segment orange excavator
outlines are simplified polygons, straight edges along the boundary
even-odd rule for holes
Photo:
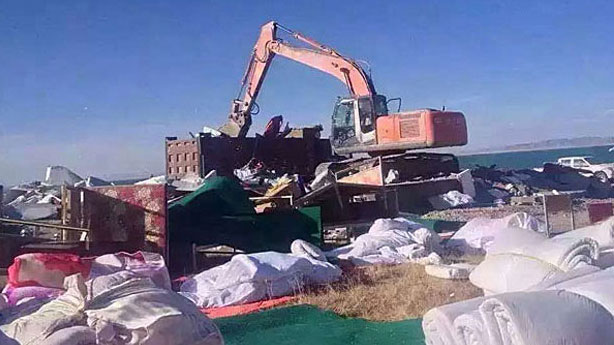
[[[244,76],[238,98],[233,100],[228,121],[218,130],[225,135],[232,137],[245,137],[251,125],[254,110],[259,108],[255,101],[263,84],[268,69],[274,57],[279,55],[319,70],[336,77],[346,85],[349,92],[349,97],[341,98],[336,102],[332,117],[331,142],[335,153],[342,155],[364,152],[374,155],[379,155],[402,152],[407,150],[466,145],[467,141],[467,129],[464,115],[460,112],[429,109],[400,112],[400,98],[387,100],[385,96],[377,93],[370,75],[354,60],[344,56],[331,48],[275,22],[271,21],[262,26],[259,37],[254,47]],[[301,47],[289,44],[276,36],[279,29],[309,47]],[[399,110],[395,113],[389,113],[388,103],[394,100],[399,100]]]

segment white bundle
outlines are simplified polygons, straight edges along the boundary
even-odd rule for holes
[[[561,238],[557,237],[548,239],[536,233],[521,229],[515,229],[510,229],[495,242],[491,248],[488,255],[514,254],[531,258],[551,264],[564,271],[568,271],[577,267],[583,264],[591,264],[597,260],[599,255],[599,246],[597,242],[590,238]]]
[[[590,345],[609,344],[614,337],[614,317],[602,306],[589,298],[570,292],[559,290],[548,290],[544,291],[522,292],[501,294],[490,298],[481,297],[432,309],[424,315],[422,324],[427,345],[534,345],[538,344],[561,345]]]
[[[309,258],[312,255],[298,256],[274,252],[264,252],[246,255],[240,254],[235,256],[227,263],[204,271],[185,281],[181,288],[181,294],[190,299],[200,307],[218,307],[242,304],[258,301],[268,298],[285,296],[301,290],[306,284],[325,284],[333,282],[339,279],[341,275],[341,269],[330,263]],[[308,249],[316,254],[313,247],[305,246],[300,250]]]
[[[548,239],[537,233],[528,230],[516,228],[511,228],[502,233],[489,249],[489,252],[485,259],[470,275],[470,279],[473,284],[485,290],[485,294],[521,291],[530,289],[561,274],[595,263],[599,256],[599,247],[595,240],[588,238],[556,238]]]
[[[440,250],[441,239],[437,233],[426,228],[422,225],[403,218],[377,219],[369,229],[368,233],[358,236],[354,242],[346,246],[334,249],[326,253],[326,257],[350,260],[356,265],[360,266],[378,264],[398,264],[411,262],[425,264],[440,263],[441,260],[436,253]]]
[[[463,324],[461,318],[457,318],[456,326],[465,330],[464,334],[471,337],[465,337],[465,344],[513,345],[556,344],[598,345],[611,343],[614,338],[614,319],[610,313],[599,304],[587,298],[564,291],[537,291],[529,293],[516,293],[502,294],[484,301],[478,309],[483,324],[474,329],[475,323]],[[476,339],[488,339],[488,342],[469,342]],[[474,330],[478,335],[471,336]]]
[[[461,315],[468,313],[477,309],[481,303],[485,300],[484,297],[481,297],[446,305],[431,309],[423,316],[422,325],[425,336],[426,343],[429,345],[443,345],[464,344],[462,335],[454,328],[454,320]]]
[[[614,217],[611,217],[602,222],[578,229],[566,232],[556,236],[555,238],[573,238],[577,239],[582,238],[591,238],[597,241],[601,250],[614,248]]]
[[[535,217],[523,212],[518,212],[502,218],[494,219],[477,217],[470,220],[454,234],[446,244],[446,247],[467,254],[482,254],[486,252],[498,236],[510,228],[520,228],[530,230],[533,232],[538,232],[542,229],[542,225]]]
[[[86,289],[81,276],[78,274],[65,278],[65,284],[66,292],[56,299],[45,304],[39,309],[31,314],[19,318],[7,324],[0,326],[0,332],[16,341],[21,345],[38,344],[58,330],[76,325],[83,317],[83,310],[85,307],[85,299]]]
[[[549,289],[560,289],[575,293],[584,296],[593,300],[600,304],[614,315],[614,267],[603,270],[600,270],[592,273],[579,276],[556,283],[550,285]]]

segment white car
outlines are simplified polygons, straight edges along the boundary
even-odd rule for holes
[[[614,178],[614,163],[598,163],[590,156],[578,156],[574,157],[563,157],[558,159],[557,163],[563,166],[571,167],[577,169],[589,171],[602,182],[608,182]]]

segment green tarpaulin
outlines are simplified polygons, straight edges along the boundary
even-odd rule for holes
[[[236,180],[226,177],[215,177],[210,179],[202,186],[185,197],[169,206],[169,214],[179,213],[183,216],[203,218],[215,216],[220,216],[254,214],[254,205],[248,198],[247,194]]]
[[[224,244],[249,253],[267,251],[289,252],[291,242],[299,238],[320,246],[321,221],[319,207],[304,208],[299,210],[291,209],[281,209],[270,213],[256,214],[247,194],[236,179],[225,177],[214,177],[197,190],[169,206],[168,210],[170,255],[169,266],[172,274],[183,274],[190,269],[192,244],[202,245],[211,244]]]
[[[316,345],[424,345],[424,339],[420,319],[409,320],[394,322],[372,322],[361,319],[341,317],[330,311],[324,311],[312,306],[302,305],[275,309],[247,315],[218,319],[214,320],[224,337],[226,345]]]

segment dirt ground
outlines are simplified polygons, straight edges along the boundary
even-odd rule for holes
[[[482,291],[473,285],[467,280],[448,280],[432,277],[426,274],[423,266],[416,264],[404,264],[392,266],[377,265],[356,269],[345,277],[342,281],[317,290],[307,291],[299,295],[297,302],[309,304],[333,311],[338,314],[350,317],[357,317],[377,321],[391,321],[422,317],[429,309],[446,304],[468,299],[482,295]]]

